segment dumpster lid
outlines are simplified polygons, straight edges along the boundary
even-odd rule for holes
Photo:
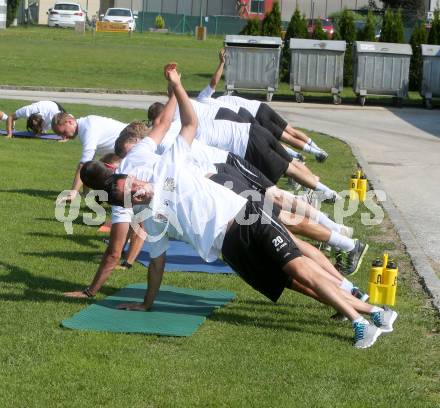
[[[422,56],[436,56],[440,57],[440,46],[438,45],[432,45],[422,44],[421,46],[422,52]]]
[[[311,39],[307,39],[291,38],[289,46],[290,49],[303,49],[307,50],[318,49],[323,49],[337,51],[346,51],[346,41],[323,40]]]
[[[225,44],[249,44],[250,46],[255,45],[277,45],[282,46],[282,41],[280,37],[274,37],[256,36],[234,35],[225,35]]]
[[[359,53],[372,53],[391,54],[412,55],[412,47],[408,44],[391,43],[373,42],[356,41],[355,43],[356,51]]]

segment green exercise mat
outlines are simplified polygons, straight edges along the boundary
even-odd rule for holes
[[[121,303],[142,301],[146,290],[146,283],[130,285],[114,294],[95,304],[90,305],[70,318],[61,322],[64,327],[78,330],[129,333],[139,333],[169,336],[191,336],[197,329],[214,310],[226,304],[235,298],[235,293],[226,291],[196,290],[163,285],[154,304],[153,308],[150,312],[118,310],[116,306]]]

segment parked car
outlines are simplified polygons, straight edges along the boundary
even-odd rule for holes
[[[320,18],[321,23],[323,30],[327,35],[328,39],[332,39],[335,29],[333,23],[330,19],[326,18]],[[307,29],[310,36],[311,35],[312,35],[315,29],[315,23],[316,19],[312,20],[311,18],[308,23]]]
[[[131,9],[123,8],[110,8],[106,11],[105,15],[101,15],[103,21],[114,22],[124,23],[128,23],[130,31],[135,31],[136,27],[135,16]]]
[[[79,4],[71,2],[62,2],[58,3],[55,3],[53,7],[48,10],[48,27],[74,27],[76,22],[86,22],[86,10],[83,10]]]

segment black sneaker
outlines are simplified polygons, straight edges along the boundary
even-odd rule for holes
[[[362,242],[358,240],[355,240],[355,247],[350,251],[338,251],[336,255],[336,266],[339,271],[345,276],[354,275],[358,270],[361,265],[363,258],[369,247],[368,244]]]
[[[328,157],[328,153],[323,150],[322,150],[317,154],[316,154],[315,158],[317,162],[321,163],[325,162]]]

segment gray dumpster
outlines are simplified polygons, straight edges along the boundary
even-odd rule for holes
[[[6,0],[0,0],[0,29],[5,29],[6,27],[6,23],[7,7]]]
[[[410,44],[405,44],[355,41],[354,49],[355,47],[354,59],[353,90],[358,96],[361,105],[365,105],[365,99],[367,94],[381,95],[390,95],[395,97],[395,102],[400,105],[402,98],[407,96],[408,90],[410,58],[412,54],[412,50]]]
[[[341,103],[341,98],[340,93],[343,88],[343,77],[344,57],[346,46],[345,41],[338,41],[306,39],[300,39],[294,38],[290,40],[289,48],[291,53],[290,64],[290,87],[295,94],[297,102],[304,102],[302,91],[321,92],[331,92],[333,96],[333,101],[336,105]]]
[[[225,83],[226,91],[229,95],[235,90],[263,90],[267,91],[267,101],[271,100],[274,92],[278,86],[280,57],[282,42],[281,38],[277,37],[248,36],[236,35],[227,35],[225,38],[226,61],[225,68]]]
[[[423,63],[423,74],[422,79],[421,94],[424,98],[425,106],[430,109],[432,106],[432,100],[433,96],[437,97],[440,96],[440,45],[429,45],[421,44],[422,51]]]

